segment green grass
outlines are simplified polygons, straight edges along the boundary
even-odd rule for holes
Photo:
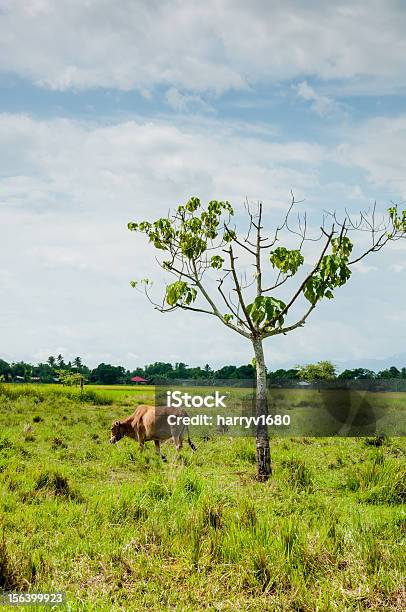
[[[109,394],[98,388],[87,387],[82,390],[76,387],[64,387],[60,385],[5,384],[0,384],[0,399],[14,401],[25,398],[30,399],[36,404],[51,401],[56,402],[68,399],[76,402],[97,405],[109,405],[113,404],[113,400]]]
[[[103,398],[83,401],[76,390],[3,385],[0,395],[0,468],[1,490],[0,538],[0,585],[3,590],[66,591],[71,610],[252,610],[291,611],[402,610],[406,607],[404,587],[406,518],[403,505],[406,497],[405,438],[389,438],[377,447],[372,439],[284,438],[272,440],[273,478],[265,485],[255,482],[255,444],[251,438],[216,438],[208,441],[194,440],[199,450],[194,454],[186,447],[178,458],[172,444],[164,445],[169,464],[162,464],[149,444],[143,456],[134,442],[126,438],[116,445],[108,444],[111,420],[129,414],[138,403],[152,401],[152,390],[141,387],[126,389],[88,389]]]

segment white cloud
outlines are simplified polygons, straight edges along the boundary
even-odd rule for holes
[[[102,87],[149,92],[151,87],[161,84],[181,90],[222,92],[229,89],[244,88],[259,80],[274,81],[314,76],[324,79],[343,79],[355,86],[362,79],[364,89],[380,83],[393,90],[406,85],[404,66],[406,10],[402,4],[394,0],[365,2],[344,0],[333,3],[316,1],[268,2],[257,0],[248,3],[241,0],[210,0],[203,4],[196,0],[186,3],[180,0],[144,1],[73,0],[67,3],[50,0],[0,0],[0,69],[53,89]]]
[[[79,354],[93,364],[104,359],[133,366],[159,359],[194,363],[202,361],[248,363],[252,352],[247,343],[225,330],[209,317],[178,314],[164,316],[153,310],[143,297],[129,288],[130,279],[148,276],[156,278],[158,290],[163,279],[156,267],[153,254],[142,239],[126,230],[127,220],[157,217],[195,193],[205,200],[215,197],[229,199],[239,209],[246,194],[253,200],[264,199],[267,220],[287,205],[291,187],[298,196],[318,194],[317,214],[327,205],[334,207],[319,178],[323,162],[332,156],[324,147],[302,141],[278,142],[269,130],[252,132],[243,124],[208,120],[183,120],[179,126],[163,120],[154,122],[129,121],[107,125],[60,119],[43,121],[20,115],[0,115],[1,168],[0,205],[2,219],[0,249],[2,268],[0,288],[2,355],[8,358],[36,359],[63,347],[67,358]],[[288,337],[268,343],[271,365],[286,363],[293,354],[295,361],[309,360],[320,355],[345,355],[356,330],[361,330],[380,320],[380,303],[367,303],[365,297],[371,292],[371,274],[359,274],[351,289],[342,289],[333,302],[322,306],[308,327]],[[382,324],[372,335],[381,352],[395,352],[401,333],[392,334]],[[399,295],[399,289],[390,285],[383,269],[393,261],[379,257],[378,284],[385,295]],[[372,343],[358,331],[359,352]]]
[[[375,272],[379,270],[379,267],[378,267],[374,265],[368,265],[366,264],[362,261],[361,261],[354,264],[353,269],[360,273],[367,274],[371,272]]]
[[[161,205],[160,212],[165,211],[170,203],[196,192],[203,197],[221,196],[239,202],[246,194],[253,199],[273,197],[282,206],[290,189],[301,190],[316,181],[314,168],[323,160],[323,148],[315,144],[297,141],[282,143],[247,134],[244,125],[215,122],[183,122],[179,127],[162,121],[143,123],[134,120],[110,125],[92,125],[66,120],[37,121],[26,116],[12,115],[0,115],[0,139],[3,144],[1,193],[4,202],[18,206],[59,209],[61,205],[79,207],[85,211],[97,206],[98,210],[110,207],[128,212],[137,210],[142,214],[150,213],[152,203]]]
[[[405,155],[406,125],[406,114],[396,117],[377,117],[369,120],[357,126],[351,126],[351,129],[343,130],[344,139],[332,156],[335,160],[350,167],[356,167],[365,171],[371,184],[387,191],[387,202],[391,199],[406,198],[406,159]]]
[[[0,247],[2,262],[0,297],[2,308],[0,332],[4,357],[38,359],[63,347],[67,358],[79,353],[92,362],[104,359],[135,364],[129,353],[140,355],[137,364],[161,358],[196,361],[195,355],[204,354],[207,361],[219,362],[222,355],[244,362],[245,345],[212,322],[198,318],[186,319],[196,332],[192,337],[184,332],[185,318],[177,315],[168,319],[151,309],[142,296],[130,289],[129,280],[150,275],[160,283],[152,252],[147,255],[145,241],[127,231],[126,224],[129,220],[159,216],[195,193],[205,200],[216,197],[229,199],[239,208],[246,193],[253,199],[264,197],[272,208],[284,206],[288,200],[291,186],[300,192],[317,182],[316,168],[323,158],[323,148],[304,142],[281,143],[269,140],[269,130],[250,135],[244,124],[225,124],[213,121],[185,122],[178,126],[164,122],[129,121],[110,125],[89,124],[71,120],[40,120],[18,115],[0,115],[1,168],[0,205],[3,232]],[[213,333],[219,344],[213,343]]]
[[[328,96],[318,94],[306,81],[302,81],[295,87],[298,97],[302,98],[303,100],[311,102],[311,106],[314,111],[321,116],[324,116],[336,113],[340,110],[341,106]]]
[[[165,94],[165,98],[168,105],[175,110],[181,112],[190,111],[196,114],[199,112],[213,112],[213,108],[200,97],[200,96],[182,93],[172,86]]]

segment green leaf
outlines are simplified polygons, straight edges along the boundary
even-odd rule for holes
[[[184,255],[189,259],[198,259],[207,248],[207,244],[205,240],[186,231],[179,236],[180,240],[180,248],[183,255]]]
[[[253,323],[259,328],[265,331],[272,329],[277,326],[282,326],[284,318],[279,314],[282,312],[286,305],[282,300],[267,296],[257,296],[253,302],[247,306],[248,313]]]
[[[223,236],[223,238],[224,242],[229,243],[236,239],[236,232],[233,230],[226,230]]]
[[[402,232],[406,233],[406,210],[404,210],[399,215],[397,206],[393,206],[388,209],[389,215],[394,228],[398,232]]]
[[[298,268],[304,263],[304,259],[302,255],[299,250],[289,250],[282,246],[278,247],[270,253],[270,260],[274,268],[275,267],[285,274],[289,273],[293,275],[297,272]]]
[[[164,251],[168,254],[161,266],[167,270],[173,270],[174,261],[183,260],[181,265],[185,265],[187,260],[199,266],[202,262],[202,257],[210,247],[211,252],[218,247],[222,246],[220,232],[224,226],[223,215],[232,215],[234,211],[230,203],[226,201],[211,200],[203,210],[200,199],[194,196],[189,199],[185,205],[179,205],[171,218],[159,218],[153,222],[145,221],[128,223],[128,228],[132,231],[138,231],[146,235],[155,248]],[[192,302],[196,296],[196,289],[189,287],[185,288],[182,280],[179,285],[175,284],[168,286],[166,297],[169,305],[186,305]],[[210,259],[210,266],[215,269],[221,269],[225,260],[219,255],[213,255]],[[230,231],[227,239],[231,240],[235,237],[235,233]]]
[[[336,237],[331,242],[331,254],[323,256],[318,269],[308,280],[303,291],[305,297],[311,304],[315,304],[324,297],[331,299],[334,297],[333,290],[338,287],[343,285],[347,282],[351,275],[351,270],[348,264],[348,260],[352,250],[353,246],[349,238],[345,237]]]
[[[186,210],[190,212],[195,212],[200,206],[200,199],[196,197],[191,197],[185,206]]]
[[[194,302],[197,296],[197,292],[195,288],[189,286],[186,282],[182,281],[178,281],[168,286],[166,290],[166,301],[170,306],[174,306],[189,305]]]
[[[221,269],[224,262],[224,260],[221,256],[215,255],[211,257],[210,264],[211,267],[217,269]]]

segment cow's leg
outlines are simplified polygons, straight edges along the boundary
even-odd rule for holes
[[[155,447],[156,451],[164,462],[168,461],[167,460],[166,457],[162,454],[160,446],[160,442],[159,440],[155,440],[154,443],[155,443]]]
[[[144,448],[145,438],[142,432],[138,428],[137,432],[137,436],[139,444],[140,452],[144,452]]]
[[[182,437],[175,437],[174,440],[176,448],[177,453],[178,452],[182,449],[183,443]]]

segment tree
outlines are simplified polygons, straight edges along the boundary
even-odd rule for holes
[[[63,369],[65,368],[65,364],[63,358],[63,357],[60,353],[57,357],[56,361],[59,368],[59,369]]]
[[[252,379],[254,378],[255,370],[252,364],[247,364],[249,365],[244,365],[237,368],[237,372],[239,380],[240,379]]]
[[[268,373],[268,378],[273,381],[277,381],[281,379],[292,380],[294,380],[298,378],[298,370],[293,368],[288,370],[286,370],[282,368]]]
[[[384,379],[388,379],[401,378],[401,372],[394,366],[392,366],[388,369],[383,370],[379,372],[378,371],[377,378]]]
[[[336,369],[334,365],[329,361],[320,361],[316,364],[300,365],[298,367],[298,375],[300,379],[305,381],[312,382],[323,380],[334,380],[336,377]]]
[[[145,377],[152,377],[157,375],[166,378],[173,378],[173,367],[171,363],[157,362],[153,363],[145,367]]]
[[[356,368],[352,370],[347,369],[340,373],[338,377],[340,379],[349,380],[353,379],[354,380],[366,380],[375,378],[375,373],[369,369],[361,368]]]
[[[16,377],[22,378],[29,383],[30,378],[32,374],[32,365],[23,361],[15,363],[14,361],[11,365],[11,375],[13,379]]]
[[[110,385],[116,384],[120,384],[124,381],[125,377],[125,368],[121,366],[113,366],[109,364],[100,363],[92,372],[91,375],[91,382]]]
[[[54,375],[54,371],[52,367],[47,363],[38,363],[33,370],[33,375],[40,378],[41,382],[48,383],[53,382]]]
[[[51,366],[49,367],[54,368],[56,365],[56,360],[54,356],[49,356],[47,360],[47,363]]]
[[[162,268],[175,278],[166,287],[163,297],[159,302],[151,297],[151,280],[131,281],[132,286],[144,291],[151,303],[161,312],[183,310],[206,314],[216,318],[230,330],[242,336],[251,343],[255,357],[256,377],[256,415],[258,419],[256,438],[257,477],[261,481],[266,481],[271,473],[271,462],[268,431],[266,420],[268,413],[266,387],[266,372],[263,345],[265,339],[281,334],[286,334],[302,326],[320,301],[333,298],[334,290],[348,281],[351,275],[351,267],[370,253],[379,251],[390,241],[403,237],[406,233],[406,211],[400,214],[396,206],[391,207],[382,222],[376,223],[375,205],[372,212],[362,212],[356,222],[347,216],[341,221],[335,212],[324,215],[320,236],[309,238],[306,213],[300,215],[293,228],[290,214],[296,203],[292,194],[292,201],[283,220],[272,233],[264,232],[262,203],[258,203],[253,213],[247,202],[248,227],[244,233],[238,232],[236,225],[231,226],[234,210],[229,202],[212,200],[205,208],[196,196],[167,216],[152,222],[146,221],[128,223],[129,230],[142,233],[163,256],[159,261]],[[353,245],[349,233],[357,231],[369,232],[372,244],[356,255],[352,255]],[[311,270],[306,270],[303,251],[307,240],[321,240],[320,254],[315,261],[306,261]],[[287,282],[294,285],[285,302],[274,292]],[[297,238],[296,248],[289,248],[280,242],[282,233],[288,233],[288,239]],[[275,277],[271,281],[266,281],[263,268],[265,256]],[[292,319],[294,306],[299,306],[301,300],[308,303],[301,316]],[[252,261],[254,272],[250,274],[251,267],[243,262],[248,259]]]
[[[2,381],[10,381],[12,378],[12,368],[9,363],[2,359],[0,359],[0,377]]]
[[[174,373],[173,374],[174,378],[182,379],[183,378],[187,378],[189,372],[188,367],[185,363],[181,362],[177,363],[175,363]]]
[[[215,376],[218,379],[228,379],[232,377],[235,377],[235,374],[237,369],[235,365],[226,365],[216,371]]]
[[[73,362],[74,366],[77,370],[79,372],[81,372],[82,364],[83,366],[81,358],[79,356],[75,357],[75,358]]]
[[[56,370],[56,373],[64,386],[76,386],[83,385],[84,379],[80,373],[76,373],[65,370]]]

